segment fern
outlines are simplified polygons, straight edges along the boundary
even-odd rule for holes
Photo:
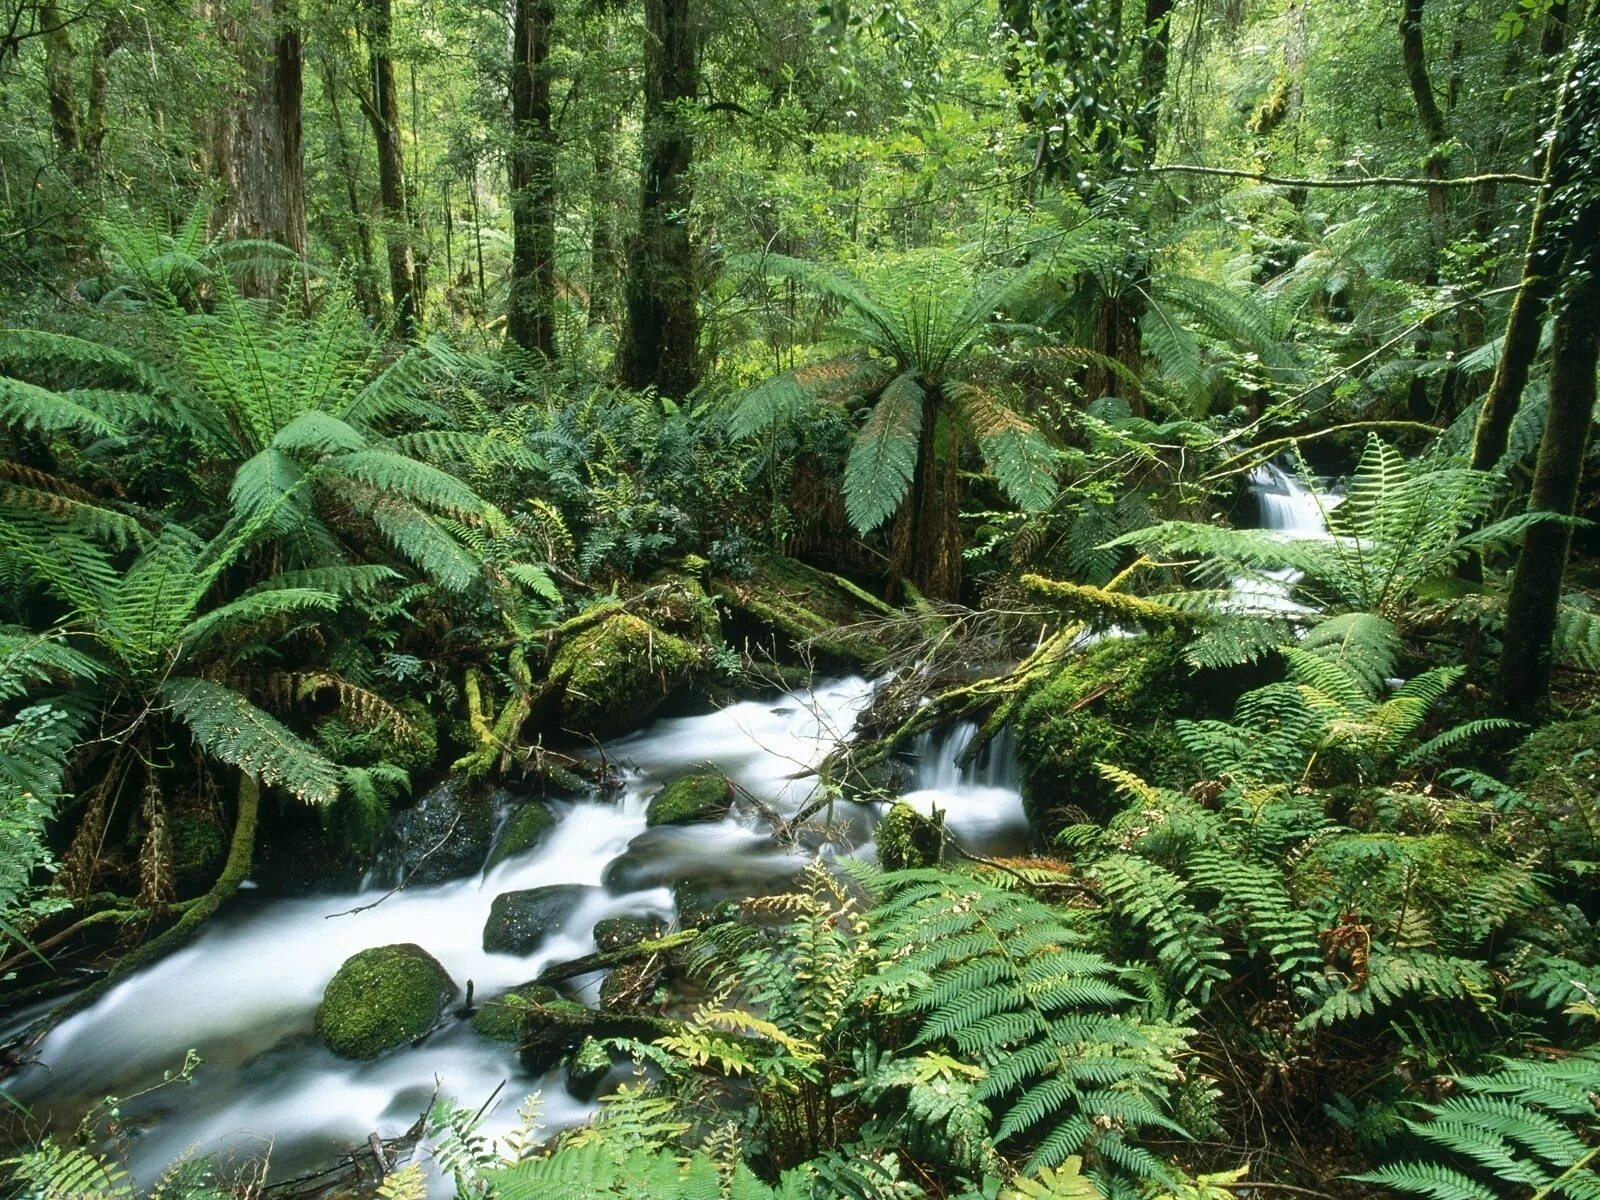
[[[1144,931],[1159,961],[1180,990],[1206,1003],[1213,984],[1227,980],[1229,956],[1208,922],[1187,900],[1184,881],[1155,863],[1130,855],[1115,855],[1097,862],[1091,873],[1112,910]]]
[[[1566,1198],[1570,1200],[1594,1200],[1600,1193],[1600,1116],[1594,1082],[1600,1078],[1600,1055],[1591,1049],[1558,1059],[1509,1059],[1490,1074],[1457,1077],[1454,1081],[1461,1094],[1435,1104],[1420,1104],[1421,1118],[1406,1120],[1406,1127],[1429,1148],[1432,1157],[1392,1164],[1353,1178],[1437,1200],[1497,1200],[1501,1197]]]
[[[237,767],[268,785],[280,785],[308,803],[331,804],[339,795],[340,777],[336,767],[310,746],[235,691],[200,678],[176,678],[162,685],[160,695],[192,732],[197,743],[212,757]]]
[[[1164,1110],[1163,1095],[1176,1070],[1170,1057],[1184,1031],[1149,1025],[1131,1016],[1134,997],[1121,984],[1123,973],[1085,945],[1085,936],[1071,927],[1064,914],[1030,898],[968,878],[935,871],[908,871],[882,877],[874,884],[880,903],[869,915],[869,927],[883,964],[863,985],[862,995],[915,1016],[920,1023],[914,1045],[929,1048],[946,1043],[987,1071],[973,1095],[998,1113],[997,1140],[1015,1139],[1031,1146],[1030,1169],[1059,1165],[1075,1154],[1086,1154],[1100,1164],[1096,1169],[1160,1180],[1165,1171],[1153,1157],[1127,1140],[1150,1128],[1181,1132]]]

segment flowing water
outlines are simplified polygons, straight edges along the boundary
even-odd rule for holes
[[[1306,489],[1296,475],[1271,462],[1256,468],[1249,481],[1258,503],[1260,528],[1274,532],[1284,539],[1327,537],[1326,512],[1338,502],[1338,496]],[[1235,606],[1243,610],[1289,613],[1307,613],[1313,609],[1293,599],[1294,590],[1302,575],[1291,567],[1259,572],[1259,576],[1236,579],[1232,587]]]
[[[319,1044],[312,1019],[324,986],[347,956],[370,946],[414,941],[437,957],[460,987],[473,980],[479,1000],[536,976],[545,965],[593,952],[593,924],[607,914],[645,912],[674,916],[671,881],[698,877],[732,895],[770,892],[798,873],[813,852],[779,848],[758,815],[736,813],[719,823],[645,830],[648,797],[666,780],[710,764],[779,812],[793,814],[814,792],[806,773],[848,730],[873,688],[860,678],[818,683],[810,692],[739,703],[709,715],[664,719],[605,748],[628,776],[620,797],[558,803],[560,821],[545,844],[483,876],[401,891],[362,912],[388,890],[377,885],[355,895],[282,898],[248,888],[188,946],[132,978],[52,1031],[36,1050],[37,1063],[6,1084],[46,1127],[69,1131],[87,1107],[108,1094],[133,1098],[196,1050],[204,1061],[189,1081],[126,1101],[121,1111],[133,1130],[130,1168],[144,1181],[184,1155],[209,1154],[224,1162],[270,1154],[275,1179],[323,1166],[376,1130],[386,1137],[405,1131],[427,1106],[435,1090],[475,1109],[506,1083],[490,1132],[511,1127],[520,1097],[538,1090],[547,1128],[580,1121],[589,1107],[569,1095],[559,1074],[541,1078],[522,1073],[512,1047],[480,1038],[466,1021],[451,1020],[421,1043],[361,1064],[338,1059]],[[1009,741],[1002,734],[965,769],[955,762],[976,732],[966,723],[917,744],[915,805],[942,810],[963,846],[988,853],[1018,850],[1027,839]],[[534,956],[484,954],[480,935],[491,901],[500,892],[557,883],[607,884]],[[870,854],[871,806],[842,805],[837,852]],[[580,996],[593,998],[600,978],[581,981]]]

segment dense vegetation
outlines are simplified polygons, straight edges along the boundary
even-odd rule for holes
[[[18,1066],[41,1030],[193,937],[240,889],[351,888],[434,783],[572,796],[616,783],[594,745],[666,712],[854,670],[882,683],[799,811],[760,817],[797,856],[830,840],[837,807],[883,805],[875,866],[820,854],[792,892],[727,905],[676,897],[682,928],[619,926],[596,940],[609,975],[597,1010],[541,984],[483,1001],[473,1025],[575,1080],[637,1065],[582,1127],[488,1139],[473,1096],[430,1113],[429,1158],[461,1197],[1166,1197],[1426,1195],[1441,1200],[1600,1199],[1600,408],[1600,18],[1586,1],[1079,0],[577,3],[7,0],[0,53],[0,859],[0,1000],[31,1018],[6,1054]],[[897,797],[915,737],[962,719],[1015,740],[1032,845],[1027,857],[987,857]],[[255,1195],[263,1181],[192,1160],[136,1183],[119,1157],[129,1135],[113,1100],[47,1136],[11,1101],[7,1189],[48,1198]],[[447,1020],[455,984],[425,950],[398,945],[350,958],[315,1018],[334,1052],[374,1058]],[[655,800],[650,826],[725,818],[740,789],[700,772]],[[1316,512],[1319,530],[1258,529],[1251,488],[1270,483]],[[579,902],[555,887],[500,917],[510,946]],[[528,803],[499,836],[490,865],[546,836],[550,810]],[[365,1187],[390,1200],[427,1194],[422,1154]]]

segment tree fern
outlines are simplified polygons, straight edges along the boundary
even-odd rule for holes
[[[179,719],[188,726],[198,744],[210,756],[237,767],[268,785],[280,785],[306,802],[331,804],[339,794],[340,776],[337,768],[319,753],[237,692],[200,678],[176,678],[161,686],[161,696]]]

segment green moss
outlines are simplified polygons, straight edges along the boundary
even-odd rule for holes
[[[560,1003],[573,1003],[564,1000],[552,987],[536,984],[530,984],[512,990],[484,1003],[473,1015],[472,1022],[475,1031],[487,1039],[512,1043],[520,1042],[524,1017],[532,1005],[545,1006]]]
[[[1533,800],[1547,804],[1558,803],[1585,796],[1592,802],[1600,800],[1600,714],[1577,720],[1547,724],[1530,734],[1511,757],[1509,781],[1527,792]]]
[[[1192,781],[1194,763],[1177,738],[1173,719],[1194,709],[1191,671],[1181,658],[1180,639],[1158,634],[1136,639],[1110,639],[1073,658],[1031,691],[1018,708],[1015,726],[1025,805],[1035,830],[1047,836],[1061,820],[1055,814],[1076,808],[1093,820],[1104,820],[1123,806],[1116,792],[1099,774],[1094,764],[1105,761],[1134,771],[1153,783],[1180,787]]]
[[[495,843],[484,868],[491,869],[508,858],[526,853],[541,845],[558,822],[554,813],[544,803],[530,802],[519,809],[510,817]]]
[[[644,584],[652,594],[647,608],[642,610],[651,621],[672,633],[714,647],[723,644],[723,635],[720,618],[715,604],[700,579],[706,567],[704,560],[691,557],[676,566],[665,567],[651,575]]]
[[[723,775],[711,773],[702,773],[682,777],[672,782],[651,800],[646,815],[647,826],[719,820],[728,813],[732,787]]]
[[[941,862],[943,851],[943,815],[936,821],[931,820],[906,803],[897,802],[889,808],[875,830],[875,839],[879,864],[885,871],[936,866]]]
[[[328,1048],[341,1057],[367,1060],[419,1036],[434,1027],[456,990],[444,968],[422,948],[411,943],[366,949],[347,959],[327,986],[315,1017],[316,1031]]]
[[[698,660],[695,650],[683,639],[664,632],[632,614],[618,612],[576,634],[562,644],[550,666],[551,677],[566,681],[562,720],[565,727],[603,738],[625,732],[647,719],[665,697],[684,684]]]
[[[179,899],[204,893],[211,885],[222,867],[227,851],[227,839],[215,820],[194,812],[180,811],[171,815],[168,824],[171,840],[173,873]]]
[[[759,637],[764,634],[772,650],[783,655],[796,654],[802,646],[822,666],[861,666],[885,657],[888,647],[861,627],[884,614],[870,606],[858,589],[842,585],[836,578],[789,557],[771,556],[763,559],[748,579],[719,578],[712,583],[716,596],[744,627],[743,632]]]

